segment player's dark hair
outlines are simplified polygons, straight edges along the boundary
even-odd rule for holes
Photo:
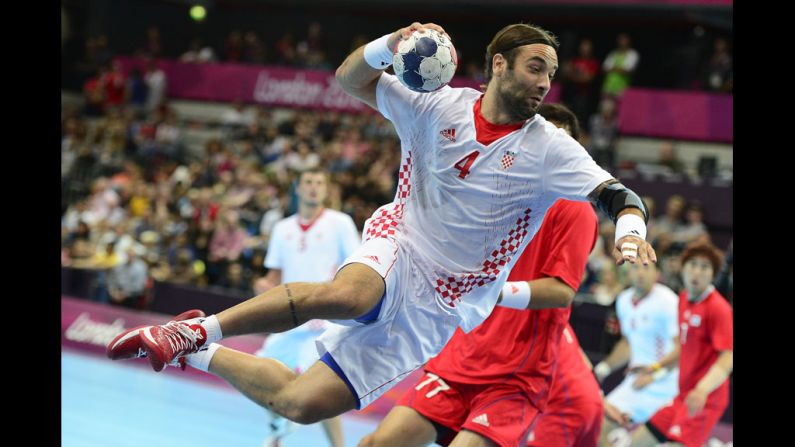
[[[534,25],[524,24],[520,24],[509,25],[498,31],[486,49],[485,62],[485,75],[487,82],[491,80],[493,74],[492,69],[492,61],[495,54],[502,54],[506,61],[510,70],[518,53],[517,48],[526,45],[537,43],[542,43],[551,46],[557,50],[559,45],[556,38],[552,33]]]
[[[717,249],[712,243],[698,242],[694,242],[687,246],[681,257],[681,262],[683,266],[687,261],[696,256],[702,256],[708,259],[711,264],[712,264],[714,275],[717,275],[721,268],[723,260],[723,256],[719,249]]]
[[[576,140],[579,141],[580,135],[580,128],[578,119],[574,113],[565,106],[559,103],[543,103],[538,109],[537,113],[549,121],[555,121],[560,123],[567,127],[570,131],[571,136]]]

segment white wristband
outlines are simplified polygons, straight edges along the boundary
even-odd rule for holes
[[[379,70],[383,70],[392,64],[393,54],[392,50],[388,46],[387,42],[391,34],[387,34],[365,45],[364,52],[365,61],[373,68]]]
[[[499,305],[505,307],[523,310],[526,310],[531,300],[531,290],[528,282],[524,281],[513,281],[509,282],[506,282],[502,290],[502,299]]]
[[[647,231],[644,219],[634,214],[625,214],[618,218],[616,223],[615,238],[615,243],[625,236],[629,235],[638,237],[645,240]]]
[[[601,361],[595,366],[593,370],[599,381],[601,381],[608,376],[611,372],[610,366],[603,361]]]

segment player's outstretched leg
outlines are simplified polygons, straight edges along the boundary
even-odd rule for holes
[[[141,343],[155,371],[160,371],[180,357],[197,352],[204,347],[224,337],[261,332],[280,332],[294,328],[314,318],[329,319],[353,319],[363,315],[377,305],[385,290],[383,278],[370,267],[357,263],[351,263],[343,268],[330,283],[291,283],[279,286],[215,315],[180,322],[174,321],[164,325],[146,327],[140,330]]]
[[[224,379],[247,397],[256,403],[288,419],[301,424],[310,424],[339,415],[357,407],[358,401],[341,378],[325,363],[318,361],[304,373],[299,375],[282,363],[273,359],[258,357],[220,346],[210,361],[208,371]],[[187,363],[192,364],[190,357]]]

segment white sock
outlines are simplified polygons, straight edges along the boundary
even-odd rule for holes
[[[206,350],[202,350],[196,353],[185,356],[185,360],[188,365],[202,371],[207,372],[212,358],[217,350],[222,346],[216,343],[211,343]]]
[[[204,344],[208,344],[216,342],[222,339],[223,337],[221,328],[217,318],[214,314],[210,316],[205,318],[199,318],[187,321],[187,323],[192,324],[200,323],[206,332],[207,336],[207,340]]]

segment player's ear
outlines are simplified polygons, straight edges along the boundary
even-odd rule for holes
[[[492,61],[492,69],[493,75],[498,77],[501,76],[504,71],[507,67],[507,61],[500,52],[493,56]]]

